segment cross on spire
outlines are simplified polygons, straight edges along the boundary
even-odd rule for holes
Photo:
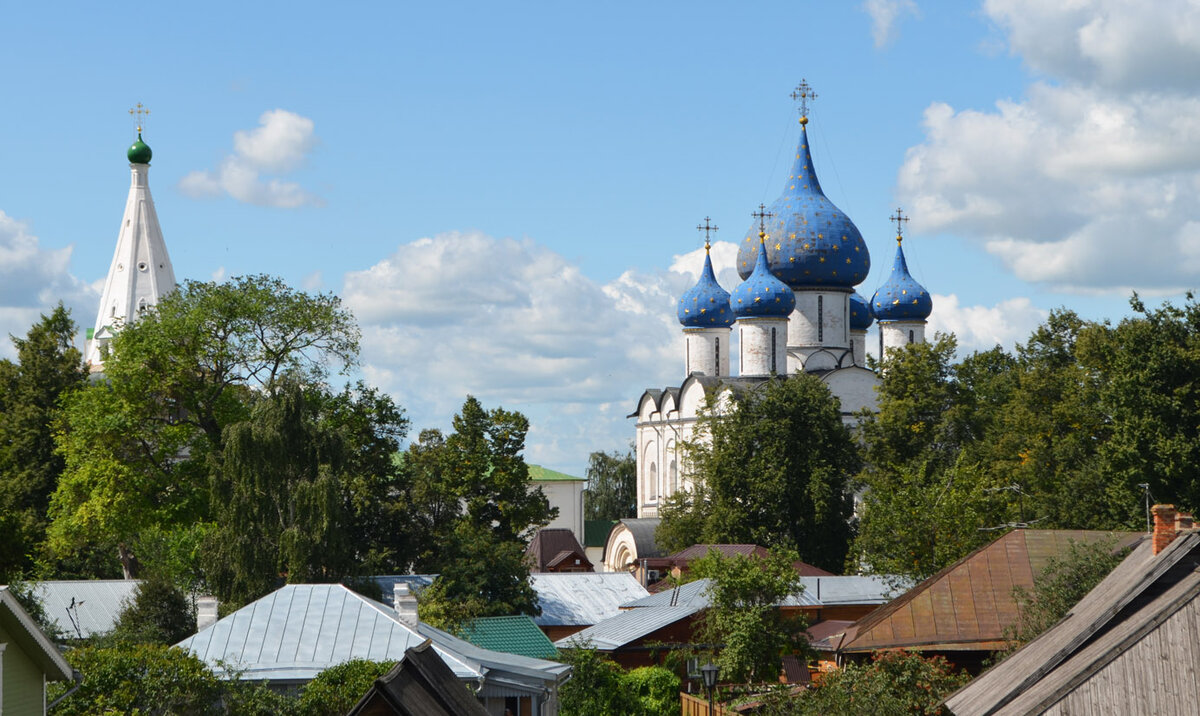
[[[705,247],[707,251],[710,247],[710,233],[719,230],[718,226],[711,224],[710,218],[706,216],[703,225],[697,225],[697,230],[705,232]]]
[[[809,101],[816,99],[817,95],[804,78],[801,83],[794,89],[790,96],[794,100],[799,102],[801,119],[801,123],[806,123],[807,119]]]
[[[766,232],[765,231],[765,224],[766,220],[774,217],[774,214],[766,211],[765,205],[760,203],[757,211],[752,213],[752,217],[759,219],[759,236],[761,240],[765,241]]]
[[[140,134],[150,113],[149,109],[145,108],[141,102],[137,103],[135,108],[130,108],[128,111],[131,116],[135,118],[137,131]]]
[[[898,207],[894,215],[888,218],[897,224],[897,241],[899,244],[902,240],[903,232],[903,224],[909,221],[909,218],[904,216],[900,207]]]

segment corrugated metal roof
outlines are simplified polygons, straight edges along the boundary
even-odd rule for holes
[[[700,611],[700,607],[692,606],[659,606],[627,610],[594,625],[575,634],[556,641],[555,645],[560,648],[576,648],[589,645],[601,651],[610,651],[619,648],[688,617]]]
[[[1122,544],[1130,544],[1140,537],[1135,533],[1070,530],[1015,530],[960,560],[856,623],[854,635],[840,651],[861,652],[887,648],[919,647],[949,650],[995,650],[1005,643],[1004,629],[1017,620],[1018,610],[1013,593],[1013,587],[1032,588],[1034,576],[1042,571],[1052,557],[1065,554],[1071,541],[1087,543],[1116,537]]]
[[[541,659],[555,659],[558,654],[557,650],[548,638],[529,616],[525,615],[478,618],[462,629],[461,638],[475,645],[485,649]]]
[[[777,606],[815,607],[856,604],[884,604],[892,597],[892,590],[888,584],[888,578],[880,576],[832,576],[828,577],[801,577],[800,581],[804,589],[799,593],[788,597]],[[709,600],[706,593],[710,580],[700,579],[671,589],[623,604],[622,608],[640,608],[660,606],[685,605],[703,608],[708,606]]]
[[[618,613],[622,604],[647,596],[648,592],[632,575],[624,572],[604,573],[547,573],[531,575],[531,584],[537,594],[542,613],[533,620],[540,626],[588,626],[596,624]]]
[[[68,609],[74,600],[76,607],[73,611],[77,618],[82,638],[88,638],[109,632],[113,629],[127,600],[133,599],[140,580],[53,580],[29,583],[34,595],[38,598],[49,617],[56,622],[59,629],[70,638],[78,637],[68,615]]]

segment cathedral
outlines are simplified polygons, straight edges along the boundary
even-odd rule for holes
[[[140,313],[157,304],[161,297],[175,290],[176,281],[150,191],[148,177],[152,151],[142,138],[142,120],[149,112],[140,104],[130,114],[136,114],[138,138],[126,152],[131,170],[131,184],[112,262],[106,278],[94,328],[88,329],[85,357],[93,373],[101,373],[108,345],[120,327],[135,320]]]
[[[800,102],[800,137],[793,166],[780,196],[769,208],[761,205],[739,246],[736,269],[742,282],[729,292],[717,282],[709,254],[709,221],[698,228],[706,233],[706,256],[698,283],[679,298],[677,314],[683,333],[683,380],[679,386],[645,389],[637,403],[635,437],[637,472],[637,519],[621,520],[610,533],[604,559],[606,569],[624,569],[641,558],[660,556],[652,540],[661,504],[676,491],[689,488],[682,447],[692,436],[698,413],[706,404],[720,407],[733,392],[750,389],[777,375],[805,372],[821,378],[841,404],[843,419],[849,424],[862,409],[876,410],[877,374],[865,366],[868,330],[877,325],[878,352],[925,340],[926,320],[932,312],[931,296],[908,272],[902,242],[904,217],[897,209],[897,248],[891,274],[869,301],[856,291],[870,271],[870,256],[864,239],[852,220],[823,194],[809,150],[807,104],[815,95],[804,81],[791,96]],[[735,329],[738,337],[735,349],[730,339]]]

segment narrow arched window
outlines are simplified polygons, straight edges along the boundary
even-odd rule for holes
[[[818,300],[817,304],[818,310],[818,342],[823,344],[823,296],[818,296]]]
[[[771,327],[771,373],[777,373],[777,327]]]
[[[914,331],[910,330],[908,333],[908,341],[910,344],[914,343]]]

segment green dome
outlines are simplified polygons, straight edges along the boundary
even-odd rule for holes
[[[131,145],[127,152],[127,156],[130,162],[136,164],[149,164],[152,157],[152,151],[150,147],[142,141],[141,135],[139,133],[137,141]]]

